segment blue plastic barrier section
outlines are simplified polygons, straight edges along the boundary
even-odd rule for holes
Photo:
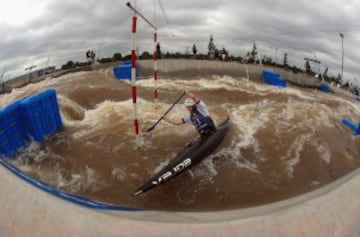
[[[123,65],[131,65],[131,60],[127,60],[123,62]]]
[[[51,134],[62,127],[62,123],[56,96],[56,91],[53,89],[49,89],[39,93],[20,99],[12,104],[0,110],[0,154],[9,157],[13,155],[20,148],[27,144],[31,138],[41,143],[46,136]]]
[[[28,136],[24,131],[23,120],[21,114],[21,107],[19,102],[16,102],[0,110],[0,153],[8,157],[13,155],[16,151],[16,150],[25,145],[28,141]]]
[[[16,175],[20,178],[34,186],[40,189],[57,197],[76,204],[89,208],[105,210],[131,211],[144,211],[144,209],[135,208],[117,205],[100,202],[85,198],[80,196],[67,193],[56,188],[48,185],[40,181],[34,179],[28,176],[13,166],[8,163],[4,160],[0,158],[0,164]]]
[[[28,97],[20,101],[21,106],[24,119],[24,124],[26,132],[36,140],[36,141],[41,142],[44,140],[45,136],[49,135],[53,133],[58,129],[62,127],[62,123],[60,115],[57,101],[56,96],[56,91],[53,89],[49,89]]]
[[[358,97],[355,99],[358,101],[360,101],[360,98]]]
[[[323,91],[324,92],[330,92],[331,90],[329,86],[330,85],[325,84],[321,84],[321,87],[320,85],[319,90]]]
[[[280,74],[277,73],[269,70],[263,70],[262,74],[265,83],[268,84],[281,87],[285,87],[287,86],[287,82],[283,79],[281,78]]]
[[[349,119],[347,118],[345,118],[342,120],[343,124],[344,124],[354,131],[357,134],[355,135],[359,135],[360,133],[360,128],[359,124],[356,124]]]
[[[123,64],[116,66],[113,67],[113,72],[115,76],[116,79],[125,80],[131,80],[131,61],[128,60],[128,61],[123,62]]]

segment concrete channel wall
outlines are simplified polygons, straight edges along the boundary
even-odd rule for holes
[[[243,77],[255,81],[262,82],[262,70],[265,68],[278,72],[284,79],[290,83],[298,86],[316,88],[320,86],[321,82],[318,80],[299,73],[295,74],[290,71],[283,70],[279,68],[269,67],[264,67],[260,65],[250,64],[242,64],[238,62],[231,62],[201,60],[179,59],[163,59],[158,61],[158,71],[159,77],[197,78],[216,75],[221,76]],[[37,77],[34,72],[30,74],[26,74],[5,82],[6,86],[13,88],[17,88],[46,79],[48,77],[58,77],[68,73],[72,73],[80,71],[87,71],[96,70],[121,64],[123,62],[113,62],[115,63],[100,64],[96,64],[89,66],[64,70],[59,70],[45,76]],[[144,77],[153,77],[154,64],[153,60],[139,60],[137,63],[139,78]]]
[[[158,61],[158,72],[159,78],[171,77],[186,78],[198,78],[216,75],[221,76],[229,76],[237,78],[242,77],[247,78],[248,76],[251,81],[263,82],[262,71],[265,69],[271,70],[278,73],[289,83],[297,86],[313,88],[317,88],[321,85],[321,81],[301,73],[292,73],[291,71],[273,67],[265,67],[261,65],[251,64],[242,64],[238,62],[232,61],[227,62],[221,61],[195,60],[178,59],[163,59]],[[153,60],[141,60],[137,62],[139,77],[153,77]]]
[[[360,237],[360,227],[359,223],[360,215],[360,168],[336,181],[319,189],[297,197],[266,205],[250,208],[228,211],[206,212],[119,211],[106,211],[79,206],[61,199],[41,190],[19,178],[4,166],[0,166],[0,236],[9,237],[35,236],[40,237],[57,236],[61,237],[78,236],[94,237],[131,236],[157,236],[205,237],[233,236],[258,237]],[[161,60],[159,64],[159,74],[164,77],[168,76],[199,77],[213,74],[220,71],[229,76],[246,76],[244,65],[233,62],[215,62],[182,60],[178,61],[169,60],[168,64]],[[142,76],[152,75],[152,61],[147,61],[139,62],[139,71]],[[261,80],[261,68],[249,64],[248,68],[251,80]]]

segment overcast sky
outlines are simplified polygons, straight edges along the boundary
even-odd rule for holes
[[[288,53],[289,64],[304,67],[304,56],[322,61],[321,72],[328,66],[331,74],[341,73],[341,41],[340,32],[344,34],[344,79],[360,78],[360,52],[357,48],[360,44],[360,0],[325,0],[319,1],[305,0],[160,0],[162,8],[158,0],[155,9],[155,0],[131,0],[130,2],[145,16],[157,26],[162,51],[179,52],[183,53],[195,43],[201,53],[206,53],[210,34],[214,36],[214,42],[217,48],[225,47],[233,56],[244,56],[251,48],[254,40],[261,56],[265,55],[282,62],[284,52]],[[126,5],[127,0],[89,0],[85,1],[73,0],[13,0],[4,1],[0,9],[0,31],[2,35],[0,42],[0,74],[6,67],[5,78],[25,72],[24,68],[33,64],[40,68],[45,66],[49,58],[50,64],[62,65],[68,60],[85,61],[85,52],[89,49],[93,49],[98,57],[111,57],[115,51],[124,55],[129,54],[131,49],[131,21],[132,13]],[[143,20],[138,19],[138,41],[139,51],[153,51],[152,29]]]

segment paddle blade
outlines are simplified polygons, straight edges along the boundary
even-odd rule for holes
[[[156,124],[146,130],[146,132],[150,132],[151,131],[155,128]]]
[[[144,192],[142,191],[144,190],[140,190],[136,191],[131,195],[135,196],[139,195]]]

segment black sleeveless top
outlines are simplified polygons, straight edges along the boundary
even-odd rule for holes
[[[210,134],[216,130],[215,124],[210,116],[205,116],[203,115],[198,111],[197,110],[189,116],[193,124],[197,130],[199,134],[203,137],[210,135]]]

